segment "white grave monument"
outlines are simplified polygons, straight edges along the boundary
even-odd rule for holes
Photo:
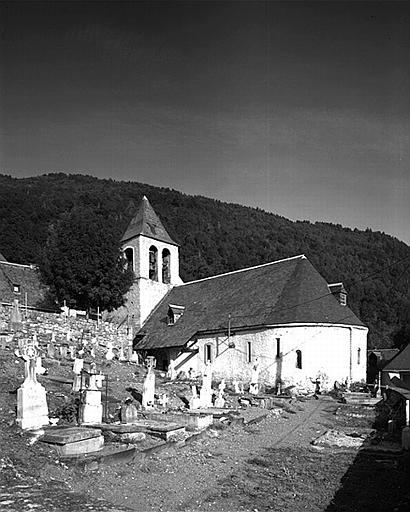
[[[225,405],[225,399],[223,398],[223,394],[226,386],[225,381],[223,378],[220,384],[219,383],[218,396],[215,401],[215,407],[219,408],[223,408]]]
[[[167,377],[172,381],[176,379],[175,361],[171,359],[169,363],[168,369],[167,372]]]
[[[198,409],[200,406],[200,398],[199,398],[196,385],[192,385],[191,388],[192,392],[192,396],[189,402],[189,409]]]
[[[107,345],[107,351],[105,355],[106,360],[109,361],[113,360],[113,359],[115,356],[113,349],[113,344],[110,342],[108,342]]]
[[[25,380],[17,392],[17,424],[23,429],[37,429],[49,424],[48,411],[45,388],[37,381],[36,374],[36,365],[38,354],[37,349],[33,343],[29,344],[23,345],[21,349],[21,354],[25,361]]]
[[[142,401],[142,405],[143,409],[148,409],[153,407],[155,398],[154,396],[155,392],[155,374],[153,370],[153,366],[148,365],[148,372],[144,381],[143,388]]]
[[[212,407],[212,364],[208,361],[204,370],[202,386],[200,392],[200,407],[205,408]]]
[[[81,405],[80,412],[81,423],[92,424],[98,424],[102,423],[102,415],[101,392],[97,386],[98,375],[95,368],[95,364],[91,364],[90,375],[88,388],[83,392],[83,404]]]

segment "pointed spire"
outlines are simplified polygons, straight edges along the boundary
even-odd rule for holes
[[[174,241],[172,240],[162,223],[149,202],[147,197],[144,195],[137,212],[130,222],[121,240],[123,242],[135,237],[141,235],[174,245],[179,245]]]

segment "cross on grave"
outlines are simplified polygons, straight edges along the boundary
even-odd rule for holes
[[[25,379],[22,385],[17,391],[17,424],[23,429],[36,429],[49,424],[48,411],[45,388],[37,381],[36,372],[36,366],[38,355],[38,351],[33,341],[22,344],[20,351],[22,356],[25,361]]]

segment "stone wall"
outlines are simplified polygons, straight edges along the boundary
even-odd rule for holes
[[[16,326],[12,329],[10,323],[11,307],[0,304],[0,331],[5,339],[17,341],[22,338],[32,338],[36,335],[40,346],[45,346],[50,343],[54,333],[55,346],[65,345],[79,347],[84,340],[103,349],[111,344],[118,349],[122,348],[126,349],[132,342],[132,333],[127,333],[127,325],[119,326],[113,323],[93,320],[82,317],[72,317],[61,314],[32,309],[21,308],[22,321],[20,326]]]

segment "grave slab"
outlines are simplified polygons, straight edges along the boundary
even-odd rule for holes
[[[62,445],[75,442],[98,437],[102,434],[100,429],[79,427],[56,427],[48,429],[42,439],[42,441],[47,443],[54,444]]]
[[[87,453],[96,452],[102,449],[104,445],[104,436],[95,437],[65,444],[51,444],[51,446],[55,448],[58,455],[61,456],[75,456],[82,455]]]

